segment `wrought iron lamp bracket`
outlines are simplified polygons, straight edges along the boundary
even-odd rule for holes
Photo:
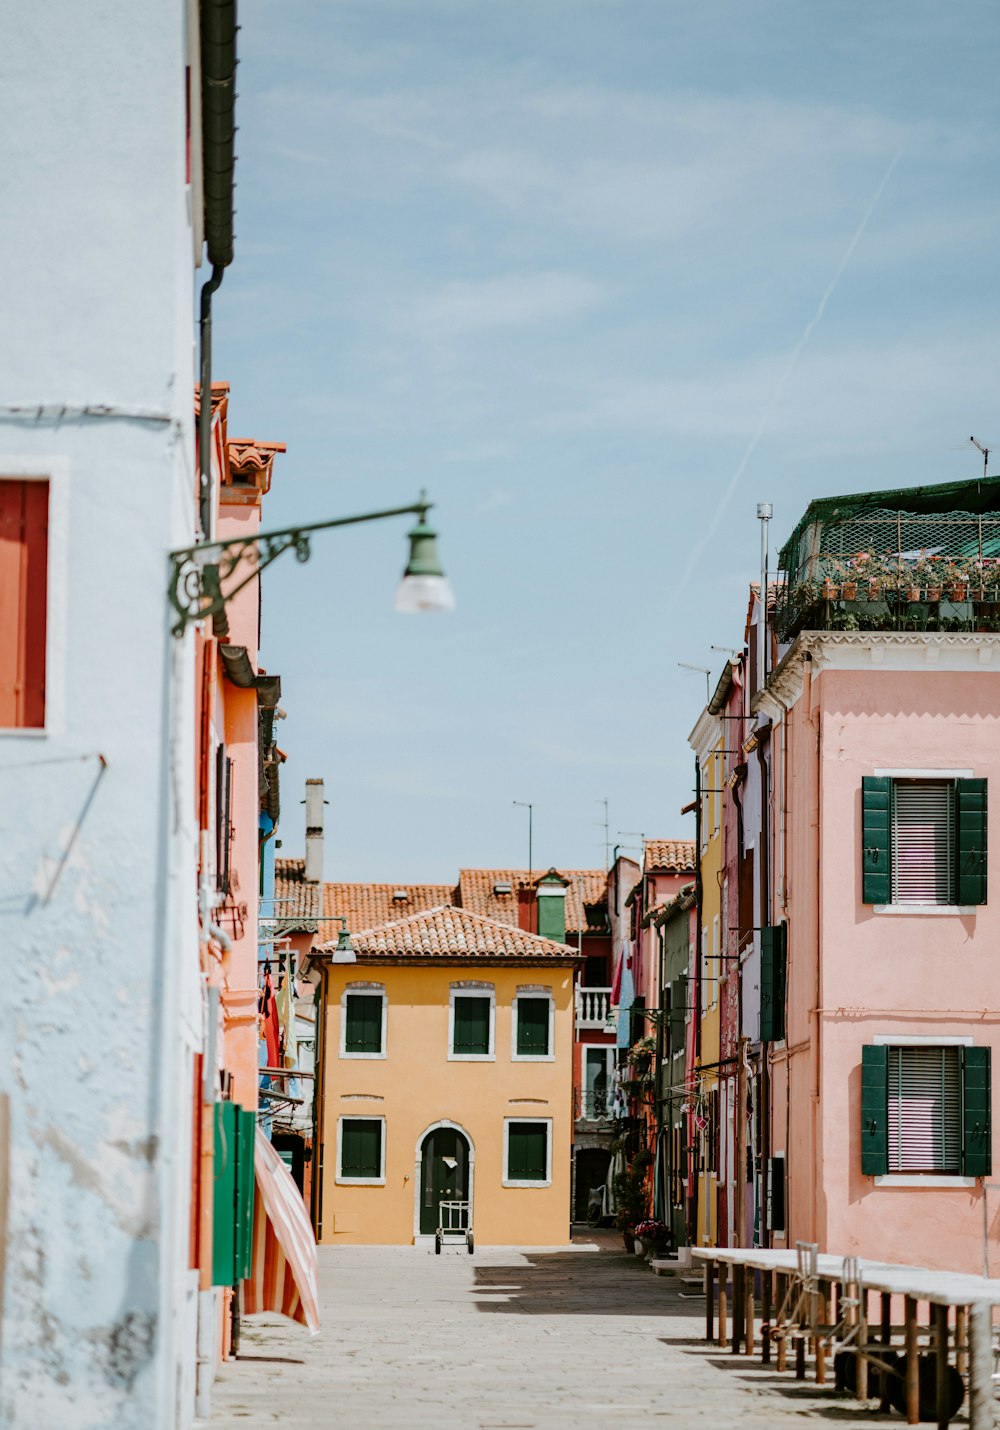
[[[312,555],[311,538],[314,532],[405,515],[416,515],[422,523],[431,507],[422,493],[419,501],[413,504],[248,536],[207,542],[170,552],[169,602],[176,616],[171,630],[175,637],[182,638],[188,625],[223,613],[228,602],[288,550],[294,550],[296,560],[305,563]]]

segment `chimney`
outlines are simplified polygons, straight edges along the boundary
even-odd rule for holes
[[[320,778],[306,780],[306,827],[304,879],[312,883],[320,883],[323,878],[324,838],[324,781]]]

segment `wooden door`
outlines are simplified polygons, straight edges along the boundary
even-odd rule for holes
[[[420,1197],[420,1234],[434,1234],[441,1222],[439,1207],[441,1201],[467,1200],[469,1196],[469,1149],[467,1140],[456,1128],[443,1127],[432,1130],[423,1142]]]

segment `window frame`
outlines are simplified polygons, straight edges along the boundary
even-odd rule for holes
[[[339,1114],[337,1120],[335,1181],[337,1185],[360,1186],[384,1186],[386,1182],[386,1115]],[[367,1177],[345,1176],[343,1172],[343,1129],[346,1122],[380,1122],[380,1171],[378,1177]]]
[[[515,1062],[527,1062],[542,1063],[555,1061],[554,1043],[555,1029],[555,1008],[553,992],[550,986],[542,986],[526,985],[517,989],[512,1004],[511,1031],[511,1060]],[[518,1052],[518,1038],[520,1013],[518,1004],[522,1001],[547,1001],[548,1007],[547,1038],[548,1051],[544,1054],[523,1054]]]
[[[496,1005],[496,993],[495,984],[478,980],[464,980],[451,983],[449,991],[447,1061],[481,1063],[495,1061]],[[489,998],[489,1034],[488,1053],[459,1053],[454,1050],[456,1000],[463,997]]]
[[[553,1117],[505,1116],[503,1120],[502,1149],[502,1187],[513,1189],[538,1189],[547,1188],[552,1185],[552,1161]],[[519,1125],[528,1124],[543,1125],[546,1129],[546,1180],[521,1179],[511,1178],[509,1174],[509,1143],[510,1127],[515,1124]]]
[[[975,915],[982,906],[946,903],[891,902],[887,904],[875,904],[870,906],[875,914],[886,915],[937,916]],[[871,772],[875,778],[886,778],[894,782],[906,780],[922,780],[942,782],[976,778],[974,768],[876,768]],[[889,828],[890,848],[894,848],[894,829],[890,807],[890,824]],[[956,878],[956,869],[949,871]]]
[[[960,1173],[935,1172],[919,1173],[889,1172],[875,1175],[872,1180],[876,1187],[897,1188],[954,1189],[975,1188],[980,1179]],[[872,1044],[889,1048],[916,1047],[975,1047],[975,1039],[968,1035],[920,1035],[887,1034],[872,1036]]]
[[[64,734],[67,726],[69,533],[69,460],[63,456],[33,457],[4,455],[0,460],[0,479],[19,482],[43,481],[48,483],[48,533],[46,583],[45,720],[41,726],[16,726],[0,725],[0,739],[21,739],[36,740]]]
[[[617,1047],[611,1043],[585,1041],[580,1043],[580,1083],[581,1105],[580,1116],[591,1121],[608,1120],[611,1116],[613,1101],[613,1076],[616,1064]],[[588,1091],[587,1082],[587,1070],[588,1054],[598,1050],[604,1053],[605,1068],[607,1080],[607,1097],[605,1114],[594,1113],[586,1111],[585,1100]]]
[[[385,1060],[387,1056],[387,1019],[388,1001],[386,989],[383,983],[367,981],[353,981],[347,983],[341,995],[340,1044],[339,1056],[343,1059],[358,1060]],[[381,1031],[380,1036],[381,1052],[366,1052],[354,1051],[347,1049],[347,1010],[349,996],[381,996]]]

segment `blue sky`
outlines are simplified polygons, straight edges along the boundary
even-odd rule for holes
[[[997,410],[997,131],[994,93],[1000,7],[907,0],[681,4],[661,0],[241,0],[236,258],[215,301],[215,372],[232,383],[230,432],[289,443],[265,509],[268,527],[396,505],[428,488],[459,607],[453,616],[396,617],[390,601],[405,555],[405,520],[318,537],[308,566],[286,557],[265,578],[263,663],[283,675],[284,854],[302,852],[304,778],[323,775],[328,798],[327,878],[447,881],[460,865],[524,863],[527,815],[512,800],[535,802],[535,865],[595,866],[604,862],[603,797],[609,798],[612,843],[692,834],[690,730],[704,701],[704,681],[676,663],[722,668],[717,646],[741,645],[748,584],[758,563],[757,500],[772,500],[779,545],[812,495],[977,475],[982,468],[968,434],[1000,444]]]

